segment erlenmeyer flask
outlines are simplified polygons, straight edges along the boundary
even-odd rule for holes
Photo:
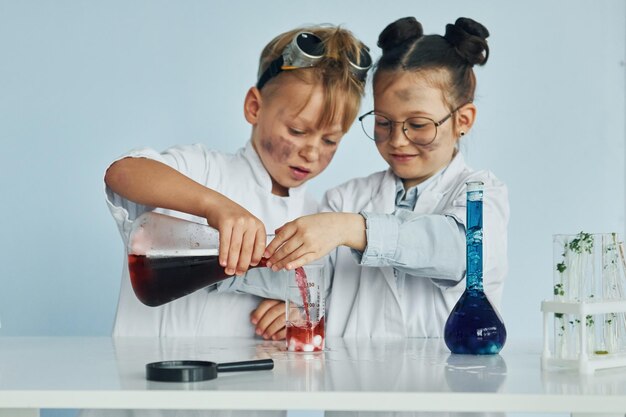
[[[466,259],[466,289],[453,309],[445,325],[444,332],[444,341],[452,353],[467,354],[495,354],[501,350],[506,340],[506,331],[504,323],[496,309],[492,305],[486,296],[483,289],[483,259],[482,250],[483,228],[483,183],[479,181],[467,182],[467,218],[466,241],[467,248]]]
[[[128,265],[132,287],[138,299],[147,306],[159,306],[194,292],[229,277],[219,263],[219,232],[210,226],[153,212],[146,212],[137,218],[133,224],[128,243]],[[261,267],[265,266],[264,259],[256,266]]]

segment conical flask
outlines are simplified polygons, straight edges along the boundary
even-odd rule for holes
[[[483,256],[482,251],[483,229],[483,183],[479,181],[466,183],[467,189],[466,270],[466,289],[453,309],[445,325],[444,332],[444,341],[452,353],[465,354],[497,354],[502,348],[506,340],[506,330],[503,320],[485,295],[483,288]]]
[[[153,212],[146,212],[137,218],[133,224],[128,243],[128,265],[132,287],[138,299],[148,306],[159,306],[194,292],[229,277],[219,263],[219,232],[211,226]],[[258,266],[265,266],[264,260]]]

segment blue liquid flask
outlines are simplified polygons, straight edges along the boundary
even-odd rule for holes
[[[506,342],[506,330],[503,320],[485,295],[483,288],[483,256],[482,251],[483,229],[483,183],[479,181],[467,182],[467,218],[466,241],[467,248],[466,259],[466,289],[453,309],[444,327],[444,341],[453,354],[498,354]]]

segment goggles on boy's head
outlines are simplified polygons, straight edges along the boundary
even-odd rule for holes
[[[284,49],[282,55],[272,61],[265,71],[260,76],[256,86],[260,90],[271,79],[283,71],[315,66],[323,57],[325,52],[323,42],[321,38],[314,34],[309,32],[299,32],[293,39]],[[348,56],[351,71],[354,76],[361,81],[365,80],[367,72],[372,65],[372,59],[366,46],[360,49],[359,65],[355,62],[355,57]]]

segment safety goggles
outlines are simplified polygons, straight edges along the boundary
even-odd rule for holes
[[[260,90],[270,80],[282,72],[300,68],[314,67],[324,56],[325,51],[322,39],[310,32],[299,32],[293,39],[284,49],[282,55],[272,61],[268,67],[260,76],[256,86]],[[351,66],[350,69],[354,76],[361,81],[365,80],[367,72],[372,65],[372,59],[366,46],[360,49],[360,56],[357,64],[353,56],[347,56]]]

